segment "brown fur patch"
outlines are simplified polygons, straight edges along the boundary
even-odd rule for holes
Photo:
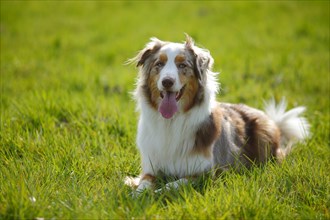
[[[156,179],[156,177],[150,174],[144,174],[141,178],[140,182],[141,181],[145,180],[150,182],[151,182],[151,183],[155,181]]]
[[[175,58],[176,62],[177,65],[181,63],[185,63],[186,67],[182,69],[179,69],[179,75],[180,81],[182,85],[185,85],[185,90],[183,95],[181,99],[183,103],[183,108],[184,112],[187,112],[196,105],[201,104],[203,100],[204,94],[203,86],[201,84],[195,73],[194,61],[192,56],[187,51],[186,54],[179,55]]]
[[[151,106],[155,109],[157,110],[158,106],[158,101],[160,97],[160,93],[157,86],[157,82],[159,78],[159,74],[150,74],[150,75],[148,79],[148,88],[150,92],[149,97]]]
[[[139,83],[137,87],[137,91],[141,90],[141,94],[143,94],[147,99],[149,103],[153,108],[157,108],[157,98],[154,86],[151,82],[153,78],[157,76],[153,76],[158,73],[154,65],[158,55],[157,55],[162,45],[160,42],[156,42],[154,46],[152,47],[146,48],[141,51],[134,59],[138,61],[136,66],[142,66],[140,67],[139,78]]]
[[[156,64],[159,62],[163,63],[164,65],[167,61],[167,55],[162,53],[162,54],[159,55],[155,54],[153,60],[154,60],[150,65],[148,77],[147,76],[145,90],[148,92],[144,94],[148,97],[151,107],[155,109],[156,110],[158,110],[158,105],[160,98],[160,91],[158,90],[157,83],[159,79],[159,73],[160,69]]]
[[[185,55],[181,54],[180,54],[176,56],[175,59],[175,63],[181,63],[185,61],[186,59]]]
[[[212,147],[213,143],[217,140],[220,135],[221,129],[221,125],[222,113],[220,108],[215,108],[211,114],[200,126],[196,133],[196,136],[194,148],[193,152],[196,153],[202,153],[204,156],[209,157],[212,155]]]
[[[168,59],[167,55],[163,53],[159,55],[159,61],[163,62],[161,63],[166,63]]]
[[[280,130],[273,124],[267,119],[262,118],[255,121],[255,133],[257,138],[258,146],[258,162],[265,162],[271,158],[268,157],[276,157],[277,151],[279,149],[280,143]]]
[[[184,94],[183,95],[181,99],[182,103],[183,101],[183,108],[184,112],[187,112],[188,111],[194,106],[195,102],[195,98],[197,94],[199,87],[198,81],[194,75],[194,74],[180,74],[179,76],[181,84],[185,86]],[[190,72],[192,73],[192,70],[190,69],[185,72]]]
[[[223,112],[223,118],[224,120],[229,122],[234,129],[235,135],[235,143],[239,145],[241,145],[245,144],[246,140],[245,126],[245,122],[240,113],[235,110],[232,106],[233,105],[224,104],[220,104],[221,107]]]
[[[271,158],[271,156],[276,156],[277,149],[279,148],[280,136],[280,132],[277,126],[273,122],[269,120],[267,116],[260,112],[256,110],[243,105],[232,105],[233,110],[237,111],[240,115],[244,122],[244,132],[238,133],[239,136],[244,135],[245,143],[243,146],[242,153],[250,162],[254,162],[258,164],[265,162]],[[240,124],[239,128],[236,124],[236,128],[242,131],[242,127]]]

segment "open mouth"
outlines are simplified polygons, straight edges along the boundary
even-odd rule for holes
[[[162,115],[164,118],[169,119],[173,117],[175,113],[179,110],[178,107],[178,102],[182,96],[184,92],[185,86],[183,86],[180,90],[179,92],[163,91],[160,94],[162,100],[159,106],[159,111]]]
[[[176,101],[179,101],[182,96],[185,89],[185,86],[183,86],[180,90],[179,92],[175,92],[175,98]],[[168,91],[161,91],[160,93],[160,97],[163,99],[166,95],[170,95],[170,94],[174,93],[174,92]]]

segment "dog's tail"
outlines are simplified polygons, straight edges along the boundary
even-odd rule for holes
[[[302,106],[294,108],[288,111],[286,111],[287,104],[285,99],[283,98],[280,103],[276,104],[274,99],[272,99],[268,102],[265,103],[265,111],[268,116],[276,123],[280,130],[281,134],[281,146],[276,155],[280,160],[284,158],[291,150],[293,145],[298,142],[304,140],[309,137],[310,133],[309,130],[310,126],[307,120],[300,115],[305,111],[305,107]]]

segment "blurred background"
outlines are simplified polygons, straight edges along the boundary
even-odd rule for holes
[[[220,79],[222,86],[221,96],[229,101],[247,101],[257,97],[256,104],[260,102],[259,98],[267,98],[272,95],[280,97],[296,94],[300,100],[315,99],[314,90],[319,90],[320,94],[329,94],[329,1],[310,1],[306,2],[292,1],[271,2],[222,1],[218,2],[212,1],[141,1],[133,2],[129,1],[119,2],[113,1],[1,1],[1,72],[2,80],[9,83],[4,83],[2,88],[4,93],[13,88],[12,83],[19,83],[17,90],[33,89],[38,85],[47,87],[56,82],[58,87],[70,82],[66,78],[79,78],[71,86],[79,90],[93,82],[98,81],[105,86],[105,92],[128,90],[132,91],[136,70],[130,66],[124,66],[125,61],[135,55],[148,41],[150,37],[157,37],[163,40],[180,42],[184,40],[184,33],[191,35],[199,46],[209,49],[215,60],[215,71],[221,72]]]

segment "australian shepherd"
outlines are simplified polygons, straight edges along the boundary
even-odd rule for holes
[[[307,137],[309,128],[308,121],[299,115],[306,109],[302,107],[298,107],[285,112],[286,105],[284,100],[276,106],[274,99],[265,105],[265,112],[240,104],[221,103],[216,101],[216,95],[219,89],[216,79],[217,73],[212,71],[213,59],[208,50],[196,46],[191,37],[186,36],[186,41],[182,43],[165,42],[154,38],[132,60],[139,68],[139,73],[135,95],[140,116],[138,124],[137,145],[141,155],[142,165],[142,175],[138,178],[127,178],[126,183],[130,185],[136,185],[136,192],[141,192],[146,189],[153,188],[156,177],[160,174],[176,178],[175,182],[169,182],[166,187],[177,187],[185,183],[191,178],[212,170],[223,171],[229,168],[239,169],[243,166],[248,168],[253,164],[261,164],[271,159],[281,161],[289,152],[293,144]]]

